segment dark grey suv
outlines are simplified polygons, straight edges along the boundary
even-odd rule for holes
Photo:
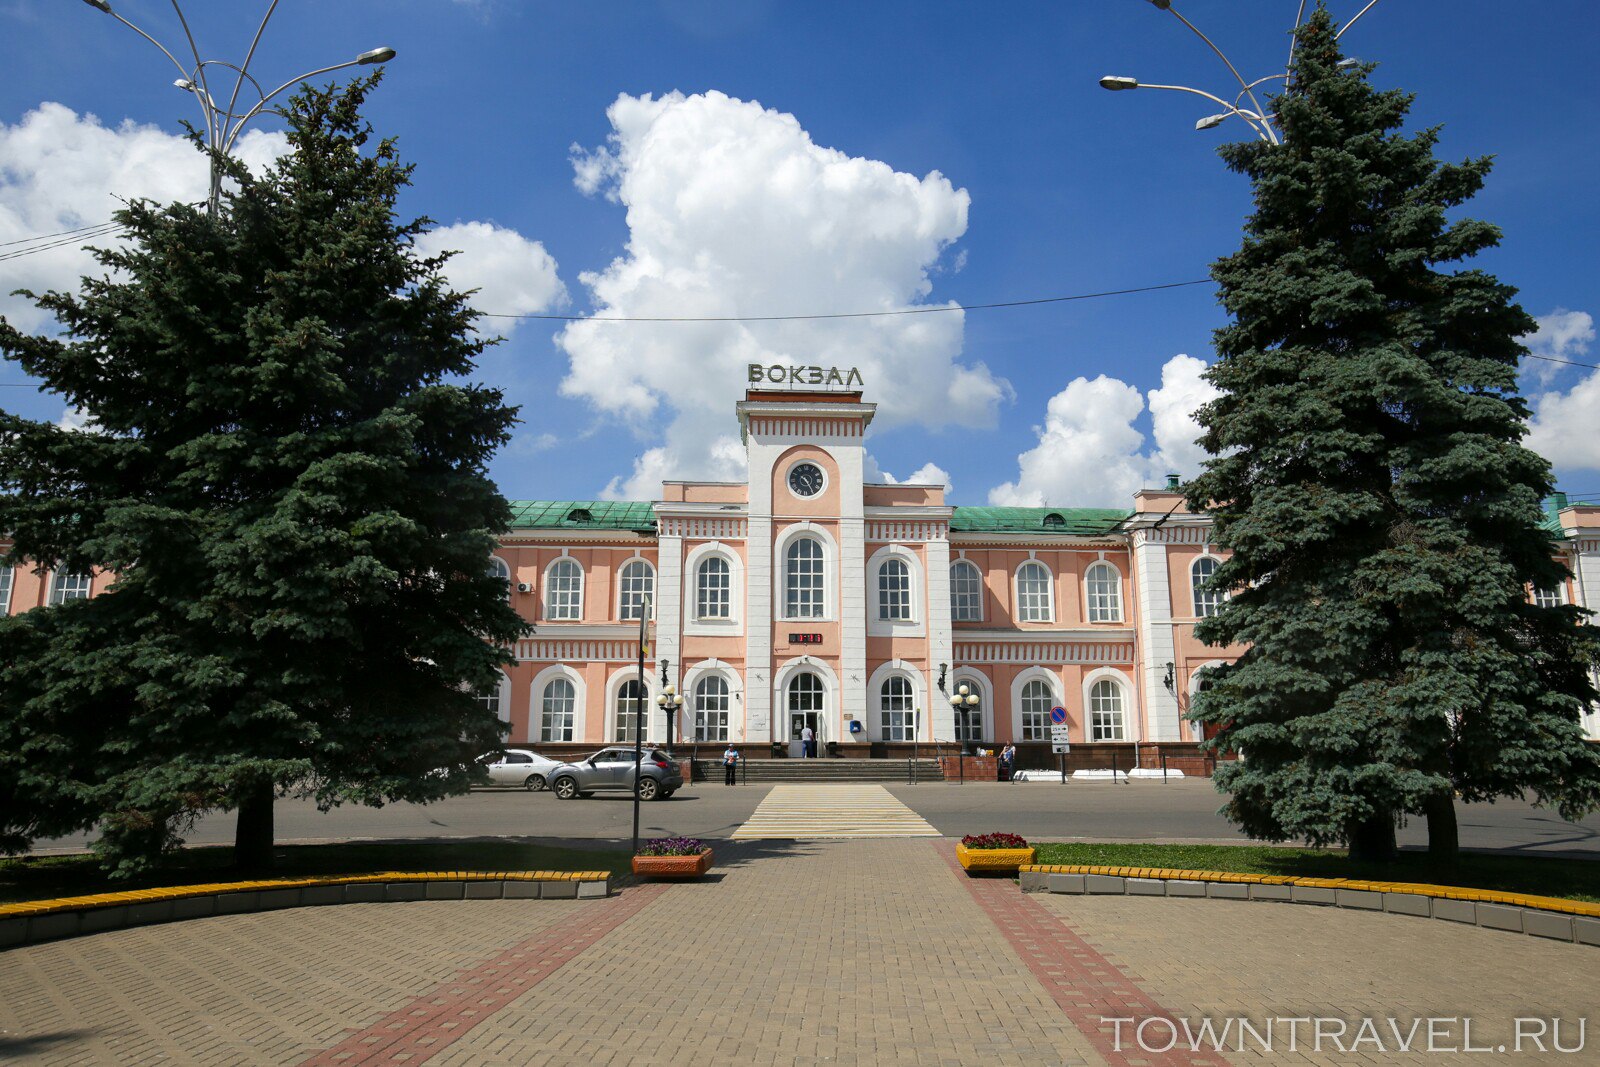
[[[601,790],[615,790],[626,791],[634,787],[635,771],[635,753],[633,747],[619,747],[602,750],[583,760],[562,764],[549,770],[546,775],[549,787],[559,800],[584,797]],[[680,767],[676,760],[661,749],[645,749],[639,769],[638,794],[642,801],[670,798],[683,784]]]

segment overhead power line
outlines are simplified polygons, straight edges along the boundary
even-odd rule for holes
[[[8,247],[14,245],[25,244],[82,233],[89,230],[97,230],[118,225],[113,220],[101,223],[70,229],[48,234],[42,234],[0,243],[0,247]]]

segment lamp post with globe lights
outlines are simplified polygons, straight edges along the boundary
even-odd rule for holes
[[[970,750],[970,733],[968,716],[977,713],[982,698],[965,683],[960,683],[949,697],[950,705],[957,712],[962,745],[961,752],[962,757],[972,754]]]
[[[163,43],[115,10],[108,0],[83,0],[86,4],[117,20],[160,50],[180,73],[173,85],[193,96],[200,107],[203,131],[210,161],[210,179],[207,205],[212,217],[219,211],[222,179],[221,160],[230,154],[245,126],[259,114],[269,113],[284,117],[283,111],[270,105],[272,100],[285,90],[318,75],[360,65],[382,65],[395,57],[396,50],[387,46],[366,50],[351,60],[309,71],[289,80],[268,92],[249,71],[254,53],[280,0],[271,0],[248,49],[242,66],[219,59],[202,59],[185,13],[177,0],[172,1],[195,65],[187,67]],[[234,72],[232,88],[226,106],[219,105],[209,86],[211,67]],[[240,106],[239,96],[247,82],[259,100],[241,112],[234,110]]]
[[[675,686],[669,681],[667,671],[668,660],[661,660],[661,688],[655,703],[665,712],[666,722],[666,742],[670,749],[676,740],[674,728],[674,716],[684,703],[683,697],[676,690]]]

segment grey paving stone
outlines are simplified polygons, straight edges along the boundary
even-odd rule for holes
[[[1292,900],[1291,887],[1286,885],[1257,884],[1252,882],[1249,886],[1249,899],[1256,900],[1287,901]]]
[[[1478,925],[1482,927],[1520,932],[1523,930],[1523,909],[1518,907],[1481,903],[1476,904],[1476,917]]]
[[[1334,891],[1337,905],[1341,907],[1369,910],[1381,910],[1383,905],[1383,893],[1374,891],[1355,890],[1339,888]]]
[[[210,916],[216,913],[217,905],[217,894],[205,894],[197,896],[181,898],[173,901],[172,918],[177,919],[185,919]]]
[[[217,894],[217,914],[227,914],[251,912],[257,910],[258,891],[242,891]]]
[[[426,882],[426,899],[433,900],[458,900],[463,898],[464,892],[464,882],[455,880],[442,880]]]
[[[1422,895],[1386,892],[1382,894],[1384,910],[1389,913],[1424,917],[1431,916],[1431,898]]]
[[[382,902],[386,900],[386,884],[377,882],[350,883],[343,887],[345,903],[371,902]]]
[[[1445,898],[1434,898],[1432,902],[1432,909],[1433,917],[1437,919],[1443,919],[1454,922],[1471,923],[1476,923],[1475,905],[1470,901],[1456,900]]]
[[[170,921],[173,917],[173,900],[154,900],[128,904],[128,925],[138,925]]]
[[[465,899],[499,899],[503,896],[505,883],[501,880],[470,881],[465,884]]]
[[[1125,878],[1118,876],[1092,875],[1086,875],[1086,892],[1091,893],[1120,894],[1126,892]]]
[[[1049,874],[1045,872],[1034,872],[1024,871],[1019,873],[1019,882],[1022,892],[1040,892],[1047,891]]]
[[[121,928],[127,924],[127,908],[124,904],[110,907],[90,909],[84,912],[82,918],[82,932],[87,933]]]
[[[9,918],[0,920],[0,948],[24,943],[27,935],[27,918]]]
[[[542,883],[541,897],[547,899],[573,899],[577,897],[578,881],[553,881]]]
[[[540,899],[542,883],[536,881],[508,880],[504,886],[504,898],[509,899]]]
[[[1600,946],[1600,919],[1585,917],[1573,917],[1575,939],[1582,944]]]
[[[1052,893],[1064,893],[1081,894],[1086,892],[1086,876],[1081,874],[1061,873],[1053,873],[1048,876],[1048,891]]]
[[[1524,931],[1530,935],[1566,941],[1573,941],[1573,916],[1534,909],[1525,909],[1523,915]]]
[[[1235,883],[1211,882],[1206,884],[1206,893],[1210,898],[1243,900],[1249,899],[1251,886],[1246,883]]]
[[[602,880],[587,880],[579,883],[578,898],[583,899],[605,898],[609,895],[609,882]]]
[[[398,883],[387,883],[385,898],[389,902],[414,901],[425,899],[427,884],[423,882],[402,882]]]
[[[302,904],[310,906],[340,904],[346,901],[346,887],[342,885],[304,887],[301,891]]]
[[[72,912],[63,912],[40,916],[31,916],[28,920],[28,941],[39,941],[72,936],[80,932],[81,924],[80,913]]]
[[[1162,879],[1126,878],[1126,892],[1131,895],[1156,896],[1166,896],[1166,884]]]
[[[260,910],[268,910],[287,907],[295,907],[301,904],[301,889],[297,887],[280,889],[264,890],[259,893],[258,906]]]
[[[1166,882],[1167,895],[1171,897],[1203,897],[1207,895],[1207,883],[1201,881],[1178,879],[1171,879]]]
[[[1322,887],[1312,887],[1295,885],[1291,887],[1291,901],[1298,903],[1321,905],[1332,905],[1336,903],[1336,894],[1334,889]]]

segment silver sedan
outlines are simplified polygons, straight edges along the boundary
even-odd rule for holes
[[[562,764],[548,774],[549,786],[559,800],[585,796],[600,790],[629,790],[635,787],[635,753],[632,747],[617,747],[602,750],[583,760]],[[645,749],[639,768],[637,791],[641,800],[667,799],[683,785],[681,770],[677,761],[661,749]]]
[[[485,764],[491,785],[516,786],[539,792],[547,788],[551,770],[560,766],[560,762],[527,749],[508,749]]]

